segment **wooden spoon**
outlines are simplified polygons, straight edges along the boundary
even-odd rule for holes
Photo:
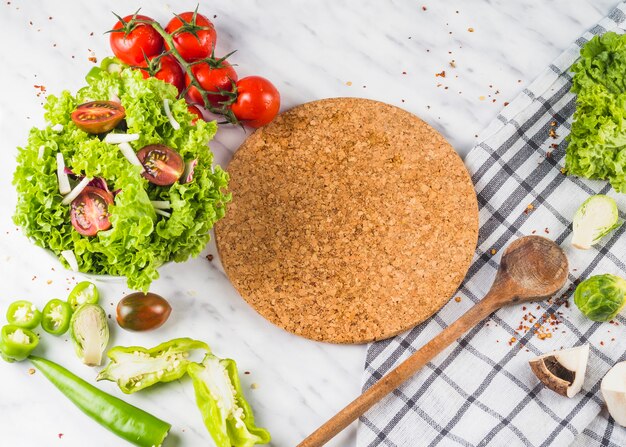
[[[493,284],[487,295],[460,318],[395,368],[299,444],[299,447],[315,447],[323,445],[392,391],[403,383],[454,341],[492,313],[502,307],[517,303],[547,299],[556,293],[565,283],[568,273],[568,261],[562,249],[552,241],[539,236],[525,236],[511,243],[504,252]]]

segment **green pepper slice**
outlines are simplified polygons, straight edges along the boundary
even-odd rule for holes
[[[9,305],[6,314],[6,318],[8,323],[22,328],[31,329],[35,328],[41,322],[41,313],[33,303],[25,300],[18,300]]]
[[[255,421],[250,405],[246,400],[242,390],[235,361],[230,359],[221,359],[208,353],[202,363],[191,363],[188,368],[188,372],[192,379],[196,397],[197,405],[202,415],[203,420],[217,447],[250,447],[256,444],[265,444],[270,442],[271,437],[268,431],[255,425]]]
[[[2,327],[0,331],[0,354],[6,361],[10,362],[21,361],[27,358],[39,343],[39,339],[37,335],[28,329],[11,324]]]
[[[79,307],[84,304],[97,304],[99,299],[99,293],[97,287],[92,283],[88,281],[84,281],[77,284],[70,293],[68,297],[68,302],[74,312]]]
[[[188,359],[190,351],[200,349],[210,352],[210,348],[206,343],[188,338],[179,338],[161,344],[151,349],[136,346],[126,347],[118,346],[110,349],[107,354],[111,361],[105,369],[101,371],[96,380],[107,380],[117,383],[122,392],[130,394],[160,382],[168,382],[179,379],[187,372],[187,368],[190,363]]]
[[[45,331],[53,335],[60,336],[67,332],[69,327],[72,314],[72,309],[68,303],[59,299],[51,299],[45,306],[43,310],[41,325]]]

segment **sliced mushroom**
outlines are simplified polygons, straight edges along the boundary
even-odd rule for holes
[[[559,394],[571,398],[581,390],[584,380],[587,363],[589,355],[589,345],[584,345],[576,347],[548,353],[540,356],[529,361],[530,367],[539,380],[550,389]]]
[[[620,426],[626,426],[626,361],[618,363],[610,369],[601,382],[601,391],[610,414]]]

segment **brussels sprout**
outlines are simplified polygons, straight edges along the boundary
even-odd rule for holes
[[[86,364],[90,366],[96,366],[101,365],[103,355],[109,340],[109,329],[105,312],[101,307],[95,304],[84,304],[78,308],[72,317],[70,324],[70,335],[74,345],[77,356]]]
[[[577,285],[574,295],[574,302],[581,312],[590,319],[594,321],[608,321],[614,318],[620,311],[626,302],[626,280],[614,275],[608,274],[604,274],[591,277]]]
[[[594,195],[586,200],[578,209],[573,220],[573,229],[572,244],[575,248],[584,249],[588,249],[611,231],[617,228],[622,224],[619,221],[617,204],[614,199],[605,195]]]

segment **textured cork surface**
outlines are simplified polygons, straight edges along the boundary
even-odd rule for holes
[[[216,240],[225,271],[235,287],[247,302],[269,321],[293,333],[316,340],[339,343],[359,343],[391,337],[418,324],[436,312],[453,294],[466,274],[477,243],[478,221],[477,202],[471,181],[461,159],[441,135],[414,115],[395,107],[375,101],[351,98],[337,98],[306,103],[282,114],[272,123],[252,134],[236,153],[228,168],[233,199],[225,218],[216,224]]]

